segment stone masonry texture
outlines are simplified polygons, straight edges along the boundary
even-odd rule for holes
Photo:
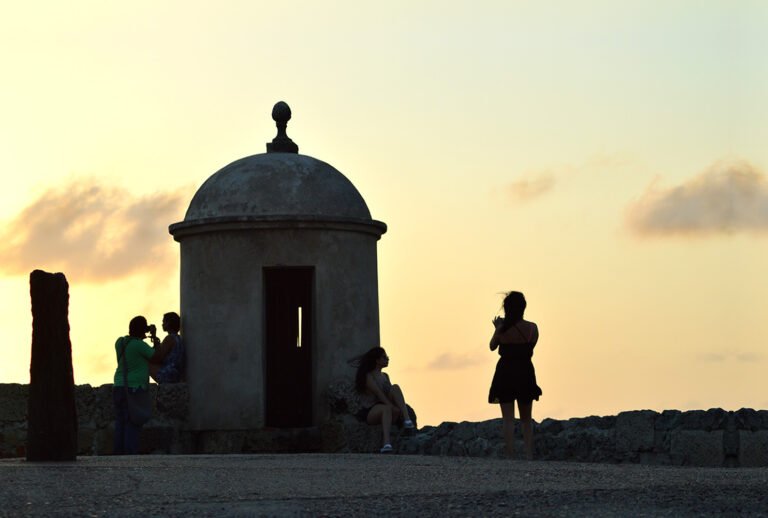
[[[717,409],[686,411],[668,410],[661,413],[649,410],[623,412],[615,416],[591,416],[561,420],[547,419],[534,424],[535,458],[540,460],[682,466],[725,467],[768,467],[768,411],[748,409],[729,411]],[[329,387],[327,397],[332,416],[324,425],[304,429],[220,431],[192,431],[186,425],[188,395],[185,384],[150,385],[155,404],[155,417],[143,428],[140,452],[157,454],[299,452],[350,453],[374,453],[381,445],[381,428],[360,423],[352,415],[357,409],[348,384],[343,383]],[[501,418],[481,422],[445,422],[437,426],[425,426],[411,433],[393,426],[394,448],[399,454],[500,458],[504,455]],[[113,424],[112,385],[96,387],[81,385],[75,391],[78,420],[78,456],[97,456],[111,454]],[[0,384],[0,457],[21,457],[25,455],[26,432],[26,403],[29,392],[28,385]],[[522,437],[517,426],[517,452],[523,452]]]

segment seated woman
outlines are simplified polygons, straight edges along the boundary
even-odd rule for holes
[[[177,383],[184,380],[185,347],[182,339],[179,335],[180,327],[180,316],[176,313],[170,312],[163,315],[162,329],[168,333],[161,344],[156,336],[152,335],[153,346],[156,350],[156,354],[152,359],[150,365],[150,376],[158,383]]]
[[[387,374],[383,373],[382,369],[388,366],[389,359],[384,349],[379,346],[371,349],[359,358],[355,381],[356,390],[360,395],[361,409],[355,416],[360,420],[371,425],[381,424],[383,433],[383,444],[380,453],[388,453],[393,451],[390,436],[390,429],[393,422],[397,423],[400,418],[405,429],[415,429],[401,390],[398,385],[392,385]]]

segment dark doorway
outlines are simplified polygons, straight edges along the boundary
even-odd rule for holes
[[[314,267],[291,267],[287,268],[264,268],[266,339],[265,391],[266,399],[265,412],[266,426],[277,427],[307,427],[312,425],[312,327],[313,318],[312,293]]]

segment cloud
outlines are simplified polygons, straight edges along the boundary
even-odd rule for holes
[[[653,182],[641,197],[627,209],[627,226],[637,235],[666,236],[671,235],[709,235],[726,234],[744,231],[753,232],[768,232],[768,177],[746,161],[730,160],[717,162],[700,174],[681,185],[665,188],[658,186],[658,181]]]
[[[549,173],[539,173],[508,184],[504,187],[510,200],[516,202],[525,202],[539,197],[545,194],[553,188],[555,184],[555,179],[553,175]]]
[[[45,192],[25,208],[0,231],[0,273],[8,276],[25,275],[35,268],[64,272],[68,278],[83,282],[101,282],[125,277],[144,270],[173,269],[176,259],[172,239],[167,230],[169,224],[179,220],[190,194],[187,187],[174,192],[159,192],[144,196],[138,196],[123,189],[104,186],[93,180],[78,180]]]
[[[474,356],[466,355],[458,355],[450,353],[442,353],[426,366],[428,370],[458,370],[468,368],[479,364],[484,363],[483,358],[479,355]]]
[[[505,199],[514,203],[528,202],[544,195],[553,190],[561,179],[576,175],[597,174],[602,175],[634,164],[635,160],[626,154],[618,153],[599,153],[587,157],[583,162],[575,164],[562,164],[545,168],[541,170],[534,170],[521,174],[518,180],[506,184],[503,188]]]

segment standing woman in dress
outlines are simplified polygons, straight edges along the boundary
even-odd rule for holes
[[[526,458],[533,459],[532,403],[543,393],[536,382],[535,370],[531,359],[539,336],[537,324],[522,319],[527,303],[521,292],[511,291],[505,297],[503,302],[504,318],[496,317],[493,321],[495,331],[490,341],[490,351],[498,349],[500,357],[498,361],[489,394],[489,404],[500,404],[503,421],[503,430],[506,454],[511,457],[514,452],[514,433],[515,401],[517,401],[524,441]]]

